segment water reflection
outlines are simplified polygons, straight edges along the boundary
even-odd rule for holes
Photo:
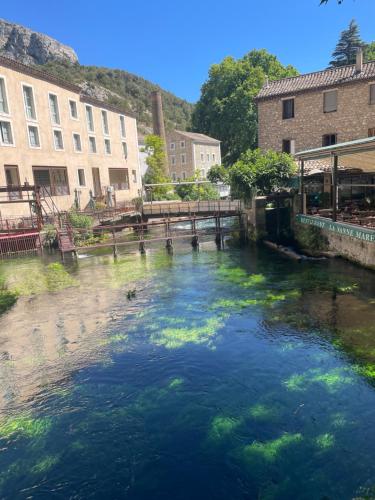
[[[219,252],[209,243],[198,254],[179,247],[173,256],[164,251],[151,251],[144,257],[137,254],[121,257],[116,263],[109,256],[90,258],[66,268],[33,259],[1,263],[0,274],[9,292],[17,293],[18,301],[0,319],[0,406],[0,497],[5,498],[43,498],[57,494],[64,498],[232,498],[350,498],[371,495],[375,476],[373,453],[375,442],[375,392],[372,382],[375,371],[375,294],[373,274],[340,261],[294,263],[257,248]],[[128,298],[129,289],[136,290],[135,296]]]

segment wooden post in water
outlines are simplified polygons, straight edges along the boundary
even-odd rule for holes
[[[173,242],[171,237],[170,225],[169,220],[166,220],[165,228],[166,242],[166,247],[168,252],[174,251],[173,250]]]
[[[217,214],[215,217],[215,242],[219,250],[220,248],[221,250],[223,241],[222,240],[221,229],[220,212],[218,216]]]
[[[196,221],[194,216],[191,220],[191,225],[193,237],[192,240],[192,246],[195,250],[196,249],[199,247],[199,240],[196,229]]]
[[[116,239],[115,230],[112,231],[113,243],[113,253],[114,259],[117,259],[118,253],[117,255],[117,250]]]

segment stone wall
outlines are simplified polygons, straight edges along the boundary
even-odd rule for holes
[[[278,97],[258,101],[259,127],[259,147],[264,150],[272,149],[278,151],[282,150],[282,141],[288,139],[295,140],[295,150],[300,151],[313,148],[322,147],[322,136],[326,134],[337,134],[337,142],[344,142],[361,138],[368,137],[368,128],[375,128],[375,104],[369,104],[369,84],[374,82],[359,81],[355,83],[338,86],[337,111],[327,113],[323,113],[323,90],[306,91],[295,95],[283,96],[283,98],[295,98],[295,118],[282,120],[282,99]]]

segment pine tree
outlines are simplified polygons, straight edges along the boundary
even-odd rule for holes
[[[364,44],[360,37],[359,27],[354,18],[350,23],[348,29],[343,31],[341,34],[335,50],[332,55],[333,58],[329,65],[332,67],[337,67],[355,63],[356,57],[357,49],[364,46]]]

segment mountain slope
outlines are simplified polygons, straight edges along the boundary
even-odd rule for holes
[[[167,129],[177,128],[184,130],[189,126],[193,109],[193,105],[169,92],[165,91],[148,80],[123,70],[80,65],[75,51],[71,48],[46,35],[35,32],[22,26],[0,19],[0,54],[26,64],[35,65],[40,69],[76,84],[80,86],[84,92],[91,96],[108,102],[133,113],[137,116],[140,135],[148,134],[152,131],[151,103],[150,99],[152,90],[158,90],[162,91],[165,120]]]

